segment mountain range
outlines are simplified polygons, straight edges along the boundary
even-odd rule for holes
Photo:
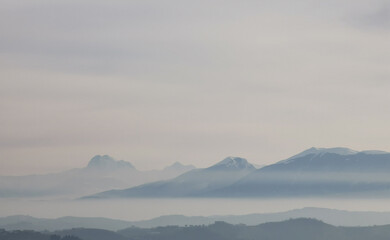
[[[311,148],[284,160],[262,167],[258,169],[244,158],[236,157],[228,157],[217,163],[207,168],[197,169],[191,165],[185,166],[177,162],[161,170],[149,171],[139,171],[129,162],[121,160],[118,161],[107,155],[98,155],[92,158],[86,167],[52,174],[21,176],[0,176],[0,197],[39,197],[70,198],[119,198],[162,197],[167,198],[190,197],[238,198],[259,197],[310,197],[315,196],[338,197],[390,197],[390,153],[382,151],[358,151],[339,147],[337,148]]]
[[[335,197],[340,196],[347,197],[357,196],[361,197],[374,195],[381,196],[389,196],[390,184],[390,153],[379,151],[367,151],[359,152],[344,148],[332,148],[328,149],[320,148],[312,148],[292,157],[264,167],[249,174],[238,181],[228,186],[213,193],[213,196],[224,197],[259,197],[320,196]]]
[[[0,176],[0,197],[40,197],[44,196],[57,197],[70,197],[72,198],[95,193],[111,189],[124,188],[141,184],[148,182],[169,179],[177,176],[189,170],[196,169],[191,165],[183,165],[177,162],[161,170],[145,171],[139,171],[129,162],[122,160],[118,161],[107,155],[95,155],[89,162],[85,168],[73,169],[63,172],[40,175],[16,176]]]
[[[311,148],[285,160],[257,169],[245,159],[237,157],[229,157],[208,168],[192,170],[170,180],[153,182],[121,190],[111,190],[88,196],[84,198],[168,197],[292,197],[329,196],[327,197],[350,196],[368,197],[373,195],[386,197],[390,196],[390,153],[379,151],[364,151],[360,152],[345,148]]]
[[[228,186],[234,183],[243,177],[256,170],[256,168],[245,159],[237,157],[227,157],[225,159],[210,167],[202,169],[195,169],[187,172],[173,179],[144,184],[139,186],[123,190],[112,190],[100,193],[85,198],[101,198],[124,197],[194,197],[209,194],[217,190]]]

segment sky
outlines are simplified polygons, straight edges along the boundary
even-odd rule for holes
[[[85,166],[94,155],[107,154],[117,159],[129,161],[141,170],[158,169],[177,161],[205,168],[229,156],[241,156],[256,164],[269,164],[289,157],[311,147],[347,147],[358,150],[376,149],[390,152],[390,2],[386,0],[339,0],[319,1],[309,0],[291,1],[274,0],[208,1],[159,0],[105,1],[94,0],[60,1],[0,0],[0,175],[17,175],[54,172]]]

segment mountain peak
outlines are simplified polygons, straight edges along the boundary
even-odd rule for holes
[[[208,169],[219,170],[225,169],[226,170],[255,170],[256,168],[245,159],[243,158],[230,156],[228,157],[216,164],[208,168]]]
[[[118,161],[111,157],[107,155],[95,155],[89,162],[87,166],[87,169],[91,169],[108,170],[130,169],[135,169],[135,167],[129,162],[128,162],[121,160]]]
[[[320,148],[312,147],[285,160],[280,161],[279,163],[290,163],[292,160],[300,158],[308,155],[312,155],[321,156],[328,153],[335,154],[343,156],[346,156],[358,154],[377,155],[383,154],[387,154],[389,153],[384,151],[374,150],[358,151],[347,148],[340,147],[328,148]]]
[[[317,155],[318,154],[332,153],[340,155],[351,155],[356,154],[359,152],[348,148],[339,147],[331,148],[320,148],[312,147],[298,154],[291,157],[286,160],[283,160],[288,162],[290,160],[308,155],[313,154]]]

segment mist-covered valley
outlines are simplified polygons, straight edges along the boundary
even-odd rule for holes
[[[97,155],[90,159],[86,167],[51,174],[22,176],[2,176],[0,184],[0,239],[15,240],[29,239],[40,240],[94,240],[191,239],[250,240],[258,237],[272,240],[291,239],[387,239],[390,234],[390,208],[388,204],[390,188],[390,153],[382,151],[357,151],[346,148],[310,148],[286,159],[275,163],[258,167],[241,157],[227,157],[206,168],[197,168],[177,162],[160,170],[150,171],[140,171],[129,161],[117,160],[107,155]]]
[[[161,170],[150,172],[138,171],[131,162],[113,159],[107,155],[93,157],[85,168],[44,175],[12,177],[1,177],[0,216],[26,216],[49,219],[54,219],[66,216],[72,217],[105,218],[121,220],[136,226],[156,227],[160,225],[210,224],[216,221],[224,221],[234,224],[242,223],[249,224],[262,223],[273,220],[280,221],[298,217],[315,218],[331,224],[349,226],[386,224],[390,210],[387,204],[390,179],[387,174],[390,169],[390,154],[382,151],[356,151],[345,148],[310,148],[284,160],[258,168],[243,158],[235,157],[228,157],[206,168],[197,168],[176,163]],[[17,221],[13,223],[32,227],[34,223],[27,223],[23,217],[16,217]],[[249,221],[246,217],[237,218],[232,217],[260,213]],[[50,194],[42,193],[49,186],[54,190]],[[287,211],[298,211],[298,214],[276,214]],[[23,195],[23,187],[29,190],[29,194]],[[332,212],[337,210],[341,212],[332,217]],[[141,221],[155,222],[152,224],[138,223]],[[19,191],[19,195],[6,193]],[[101,185],[102,182],[115,184]],[[121,179],[121,185],[115,185]],[[328,209],[322,212],[317,209]],[[92,187],[85,191],[88,186]]]

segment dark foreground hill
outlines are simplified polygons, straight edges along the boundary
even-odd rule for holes
[[[252,240],[256,239],[265,240],[369,240],[386,240],[390,239],[390,225],[365,227],[338,227],[324,223],[318,220],[306,218],[299,219],[292,219],[281,222],[273,222],[261,224],[256,226],[238,225],[233,225],[220,221],[210,225],[184,226],[186,227],[173,226],[150,228],[146,229],[133,227],[121,230],[116,232],[98,229],[74,229],[59,231],[52,233],[47,232],[42,233],[31,231],[18,231],[8,232],[4,230],[0,230],[0,240],[76,240],[80,239],[85,240],[196,240],[200,239],[205,240]]]
[[[26,230],[22,231],[16,230],[18,231],[6,231],[2,229],[0,229],[0,239],[3,240],[82,240],[79,238],[74,236],[68,235],[62,237],[58,235],[55,235],[46,233],[42,233],[34,231]]]
[[[212,225],[204,226],[174,227],[176,226],[147,229],[130,228],[117,232],[131,239],[144,240],[193,240],[197,239],[208,240],[250,240],[254,239],[271,240],[369,240],[379,240],[390,239],[390,225],[369,227],[338,227],[324,223],[319,220],[302,218],[303,219],[293,219],[281,222],[266,223],[255,226],[237,225],[233,225],[222,222],[216,222]]]

